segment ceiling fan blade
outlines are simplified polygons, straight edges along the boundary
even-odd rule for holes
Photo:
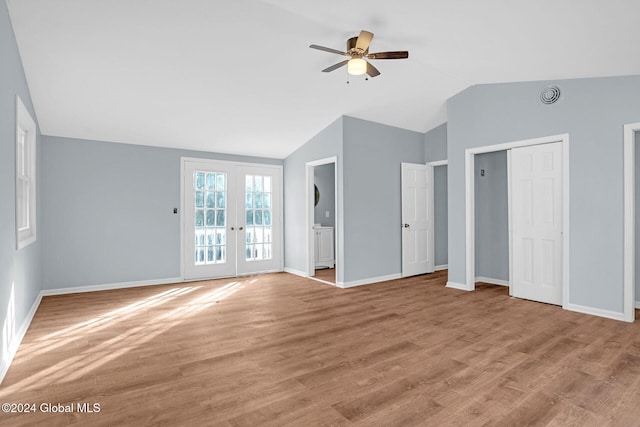
[[[339,54],[340,55],[349,56],[349,54],[338,50],[322,46],[312,44],[308,47],[315,49],[331,53]]]
[[[371,53],[367,55],[368,60],[369,59],[403,59],[408,58],[409,54],[408,51],[392,51],[390,52],[385,52]]]
[[[349,60],[345,60],[341,62],[333,65],[321,71],[326,72],[330,72],[335,70],[345,65],[349,62]]]
[[[368,62],[367,63],[367,73],[371,78],[378,76],[380,73],[378,69]]]
[[[370,44],[373,37],[373,33],[364,30],[363,29],[357,39],[355,48],[360,51],[365,53],[368,49]]]

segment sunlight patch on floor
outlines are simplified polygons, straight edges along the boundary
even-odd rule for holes
[[[14,348],[14,343],[16,330],[15,319],[15,282],[12,282],[8,304],[6,308],[6,313],[2,329],[3,333],[2,346],[2,366],[5,366],[9,361],[10,354]]]
[[[109,327],[115,323],[124,321],[134,316],[141,311],[164,304],[178,297],[194,291],[201,287],[188,287],[186,288],[177,288],[169,290],[134,303],[106,313],[88,321],[82,322],[64,329],[39,338],[35,343],[29,344],[25,344],[24,348],[27,353],[26,357],[22,358],[20,362],[24,362],[31,358],[43,354],[64,346],[70,343],[87,332],[94,333]]]
[[[30,387],[44,387],[48,384],[59,382],[70,382],[91,376],[94,371],[105,364],[117,359],[177,325],[186,319],[211,307],[220,301],[234,294],[244,287],[241,282],[233,281],[195,298],[168,311],[164,312],[140,325],[130,329],[126,332],[85,350],[80,354],[72,356],[54,365],[0,391],[0,395],[9,396],[13,391]],[[24,362],[37,353],[43,353],[80,340],[91,338],[92,333],[129,318],[136,314],[161,305],[178,297],[184,296],[204,286],[175,288],[112,311],[89,321],[79,323],[38,339],[35,344],[25,346],[20,362]]]

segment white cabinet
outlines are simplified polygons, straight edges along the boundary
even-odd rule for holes
[[[333,227],[315,226],[314,228],[315,244],[315,267],[324,267],[333,268],[335,263],[334,258],[334,231]]]

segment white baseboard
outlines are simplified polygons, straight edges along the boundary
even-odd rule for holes
[[[5,362],[0,364],[0,385],[6,375],[16,353],[27,331],[40,304],[42,297],[42,291],[36,298],[25,318],[20,328],[9,345],[8,352],[8,356]]]
[[[444,264],[446,265],[439,265],[434,267],[434,272],[448,269],[448,264]]]
[[[60,295],[74,293],[79,293],[101,291],[137,287],[180,283],[184,282],[183,278],[176,277],[174,278],[125,282],[109,284],[92,285],[88,286],[63,288],[51,289],[46,289],[41,291],[41,296],[47,296]]]
[[[611,319],[620,321],[624,321],[624,313],[600,309],[589,307],[573,304],[568,304],[562,307],[567,310],[585,314],[597,316]]]
[[[317,278],[318,277],[309,276],[308,279],[309,279],[326,284],[336,287],[337,287],[336,283],[335,283],[321,279]]]
[[[640,301],[635,301],[635,308],[638,309],[640,308]]]
[[[509,282],[504,280],[491,278],[480,276],[479,276],[475,278],[476,283],[477,282],[481,282],[489,284],[504,286],[509,286]]]
[[[402,278],[401,274],[394,274],[390,275],[382,276],[353,281],[347,282],[337,282],[337,286],[343,288],[348,288],[365,285],[377,283]]]
[[[470,289],[464,284],[448,281],[446,285],[447,288],[449,288],[466,291],[472,291],[472,289]]]
[[[285,272],[299,276],[304,277],[309,277],[307,273],[302,271],[285,267],[284,270]]]

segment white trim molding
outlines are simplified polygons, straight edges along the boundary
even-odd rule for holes
[[[601,317],[620,321],[624,321],[624,312],[617,312],[578,305],[576,304],[568,304],[565,306],[563,306],[563,309],[570,311]]]
[[[448,264],[443,264],[445,265],[439,265],[434,267],[434,272],[438,271],[447,270],[448,268]]]
[[[460,290],[465,291],[473,291],[474,289],[475,288],[470,288],[465,284],[454,282],[448,281],[445,287],[448,288]]]
[[[390,275],[375,277],[353,281],[347,282],[336,282],[337,286],[343,288],[348,288],[365,285],[378,283],[393,280],[402,278],[402,274],[392,274]]]
[[[298,270],[286,267],[285,267],[283,271],[287,273],[302,277],[307,278],[310,276],[305,272]]]
[[[40,293],[41,296],[50,296],[76,293],[95,292],[100,291],[121,289],[137,287],[173,284],[181,284],[185,282],[181,277],[170,278],[153,280],[133,281],[108,284],[104,284],[76,287],[49,289],[42,290]]]
[[[623,157],[624,173],[624,223],[623,227],[624,243],[624,249],[623,262],[624,266],[623,277],[623,305],[624,321],[632,323],[635,319],[635,254],[636,250],[635,235],[635,218],[636,214],[635,209],[635,170],[637,166],[635,160],[636,140],[635,135],[636,131],[640,131],[640,122],[624,125]]]
[[[320,279],[314,276],[312,277],[307,277],[311,280],[329,285],[336,287],[337,287],[336,283],[331,282],[326,280]]]
[[[509,287],[510,285],[509,281],[507,280],[496,279],[482,276],[476,276],[475,278],[475,282],[480,282],[495,285],[504,286]]]
[[[435,167],[440,166],[448,165],[448,160],[438,160],[440,161],[435,161],[427,162],[426,164],[429,166]]]
[[[471,148],[465,149],[465,211],[466,233],[466,283],[463,290],[475,290],[475,218],[474,181],[475,171],[474,156],[477,154],[508,150],[521,147],[560,142],[563,149],[563,265],[563,300],[562,307],[566,309],[570,302],[569,271],[569,244],[570,240],[569,227],[569,188],[569,133],[550,136]],[[446,285],[450,287],[460,289],[459,287]]]

